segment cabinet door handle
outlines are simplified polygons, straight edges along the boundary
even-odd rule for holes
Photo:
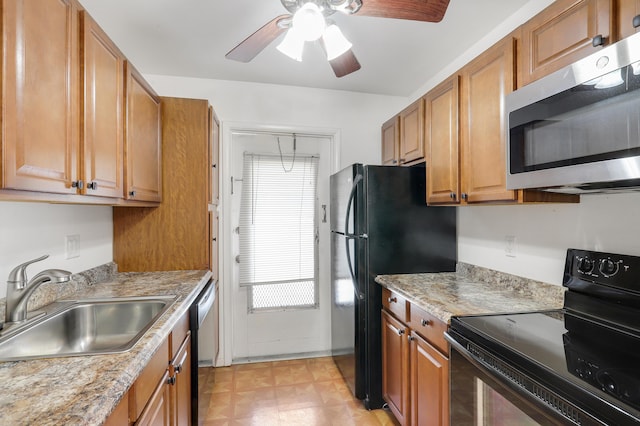
[[[393,161],[392,159],[392,164],[397,164],[398,162],[398,161],[394,159]]]
[[[592,43],[593,47],[603,46],[605,44],[606,38],[600,34],[598,35],[597,35],[592,39]]]
[[[96,190],[98,189],[98,185],[97,182],[93,181],[87,184],[87,188],[92,190]]]
[[[176,381],[176,380],[175,376],[172,376],[167,379],[167,384],[171,385],[175,385]]]
[[[415,337],[411,335],[410,336],[409,334],[408,339],[410,342],[415,340]]]
[[[640,15],[635,15],[632,20],[632,24],[634,28],[640,27]]]
[[[468,199],[468,195],[467,193],[463,193],[462,192],[461,197],[463,200],[467,200]]]
[[[454,200],[457,198],[457,194],[455,192],[451,192],[450,194],[450,198]]]
[[[421,325],[424,327],[429,326],[433,323],[429,320],[423,319],[421,319]]]
[[[132,191],[130,191],[129,194],[130,197],[135,197],[136,195],[136,191],[134,190]]]
[[[76,180],[78,181],[73,181],[71,185],[72,187],[80,189],[83,189],[84,185],[84,182],[81,180]]]
[[[405,332],[405,330],[403,329],[399,329],[397,332],[399,336],[402,336]]]
[[[388,303],[395,303],[397,302],[397,298],[395,297],[390,297],[387,299]]]

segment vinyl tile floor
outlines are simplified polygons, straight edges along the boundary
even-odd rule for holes
[[[297,425],[376,426],[398,426],[392,414],[384,409],[367,411],[360,401],[354,398],[346,385],[331,357],[306,359],[242,364],[219,368],[199,368],[199,425],[204,426],[240,425],[281,426]]]

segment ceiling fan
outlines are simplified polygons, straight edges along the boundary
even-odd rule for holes
[[[358,70],[362,67],[351,49],[352,45],[329,17],[337,12],[354,15],[434,22],[442,20],[450,0],[279,0],[289,13],[278,16],[256,31],[226,54],[225,58],[243,62],[249,62],[286,30],[286,35],[278,46],[278,50],[296,60],[301,61],[305,41],[319,41],[336,76],[342,77]]]

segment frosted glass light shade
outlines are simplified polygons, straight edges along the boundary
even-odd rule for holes
[[[332,24],[325,29],[323,36],[322,35],[327,55],[327,59],[330,61],[340,56],[352,48],[352,43],[349,42],[336,24]]]
[[[302,56],[304,47],[305,40],[293,29],[295,28],[290,28],[285,35],[284,39],[282,41],[276,48],[282,53],[299,62],[303,61],[302,60]]]
[[[318,6],[314,3],[309,2],[305,4],[294,14],[292,22],[293,27],[299,33],[303,40],[308,41],[314,41],[319,39],[322,35],[325,29],[325,20]]]

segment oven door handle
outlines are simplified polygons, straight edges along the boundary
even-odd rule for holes
[[[485,372],[492,373],[489,369],[480,362],[459,342],[450,334],[450,330],[444,333],[444,338],[449,342],[451,346],[451,350],[455,349],[466,359],[470,362],[476,367]]]

